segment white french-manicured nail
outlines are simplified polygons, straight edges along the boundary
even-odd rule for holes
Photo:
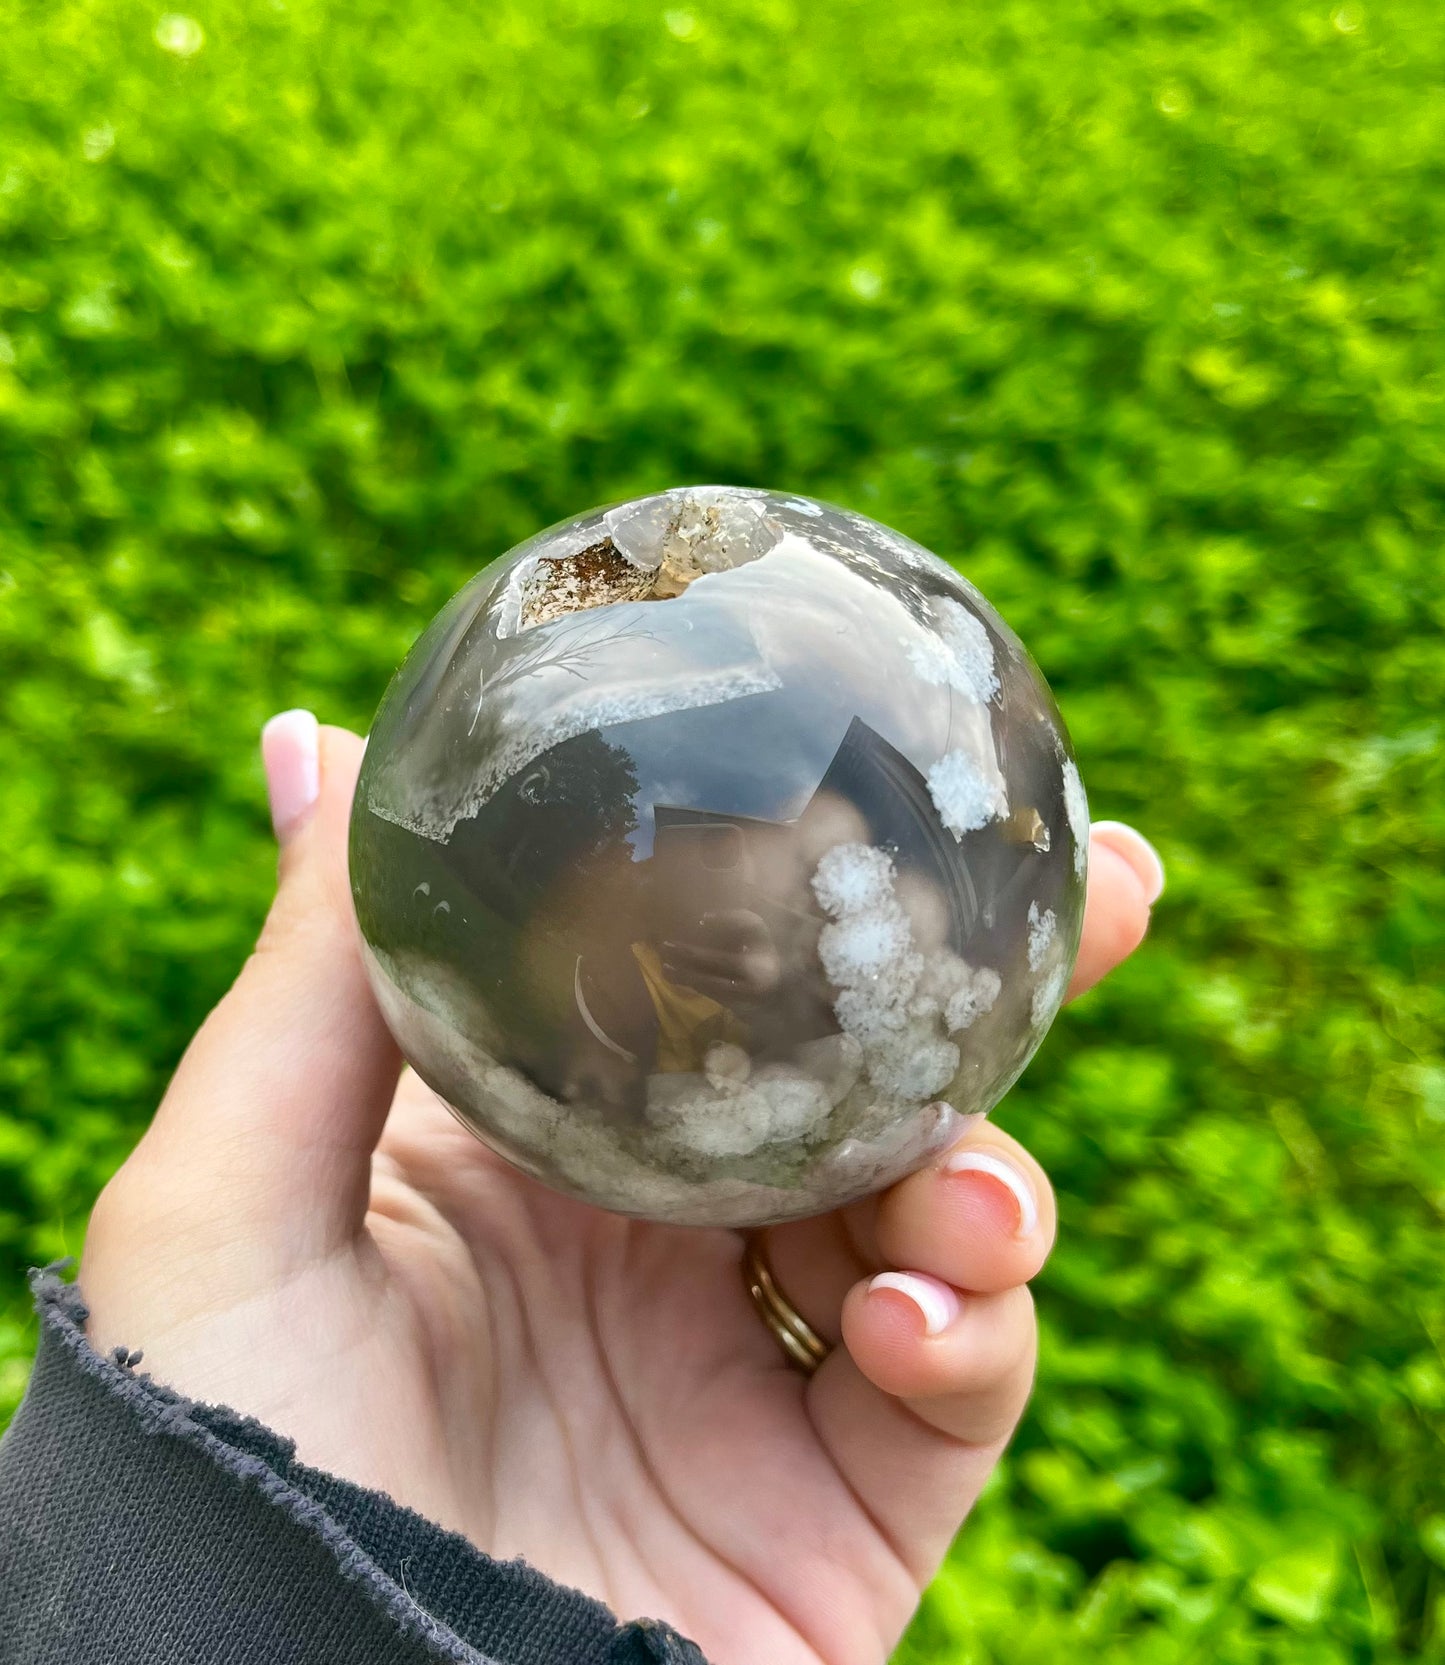
[[[261,749],[273,825],[278,839],[285,839],[301,822],[319,797],[319,724],[314,714],[304,709],[292,709],[274,716],[264,725],[261,736]]]
[[[1091,836],[1103,834],[1105,843],[1123,857],[1135,871],[1143,884],[1148,902],[1152,905],[1165,889],[1165,868],[1158,851],[1140,832],[1129,824],[1117,821],[1098,821],[1091,826]]]
[[[1039,1217],[1037,1203],[1031,1186],[1023,1174],[1005,1159],[990,1152],[974,1151],[960,1151],[947,1158],[942,1170],[949,1175],[965,1172],[977,1172],[989,1175],[1004,1185],[1014,1197],[1020,1212],[1016,1236],[1022,1238],[1029,1236],[1037,1228]]]
[[[959,1296],[949,1285],[928,1275],[919,1273],[887,1272],[874,1276],[869,1283],[869,1293],[886,1290],[900,1294],[915,1304],[923,1317],[925,1333],[930,1336],[937,1335],[947,1328],[958,1315],[961,1305]]]

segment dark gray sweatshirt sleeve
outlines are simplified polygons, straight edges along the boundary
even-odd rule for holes
[[[499,1562],[391,1499],[296,1462],[293,1443],[234,1411],[188,1401],[135,1370],[140,1355],[97,1355],[85,1338],[86,1311],[78,1291],[51,1268],[30,1275],[40,1321],[40,1343],[27,1393],[0,1447],[0,1665],[431,1665],[707,1665],[698,1649],[666,1626],[645,1621],[621,1626],[601,1602],[552,1582],[521,1561]]]

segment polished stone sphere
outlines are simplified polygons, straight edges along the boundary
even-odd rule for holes
[[[1088,810],[1063,723],[1039,669],[982,595],[935,555],[865,516],[801,497],[747,488],[683,488],[584,514],[540,533],[480,573],[434,619],[388,688],[370,737],[352,815],[350,854],[354,898],[376,995],[406,1057],[466,1125],[521,1170],[573,1197],[624,1213],[683,1224],[749,1226],[819,1213],[886,1186],[932,1158],[959,1133],[959,1118],[990,1110],[1022,1070],[1060,1006],[1078,946],[1085,886]]]

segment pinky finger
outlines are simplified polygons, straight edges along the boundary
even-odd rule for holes
[[[1031,1297],[1023,1286],[990,1295],[968,1295],[921,1273],[886,1273],[853,1286],[841,1313],[844,1345],[827,1358],[808,1386],[807,1404],[816,1432],[839,1472],[903,1562],[921,1583],[931,1577],[993,1468],[1028,1400],[1036,1357],[1036,1334]]]
[[[1022,1285],[989,1295],[964,1294],[933,1277],[915,1272],[886,1272],[854,1287],[845,1301],[842,1322],[844,1340],[862,1375],[884,1394],[903,1401],[920,1418],[947,1436],[971,1445],[994,1445],[1008,1439],[1028,1400],[1036,1359],[1036,1329],[1031,1292]]]

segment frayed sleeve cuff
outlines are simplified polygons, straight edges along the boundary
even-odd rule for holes
[[[93,1665],[133,1659],[152,1665],[355,1665],[707,1665],[700,1651],[666,1626],[646,1621],[620,1625],[603,1603],[553,1582],[522,1561],[493,1561],[464,1539],[384,1496],[299,1463],[292,1442],[233,1410],[189,1401],[137,1370],[142,1357],[122,1349],[101,1357],[85,1339],[87,1312],[78,1289],[61,1277],[64,1262],[30,1274],[41,1331],[35,1366],[22,1403],[0,1447],[0,1658],[35,1665]]]

